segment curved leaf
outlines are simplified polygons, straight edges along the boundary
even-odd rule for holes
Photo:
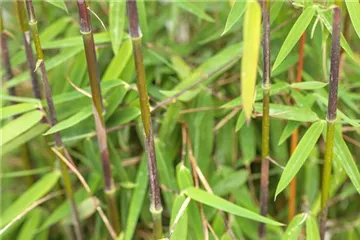
[[[280,192],[284,190],[300,169],[309,155],[313,149],[323,130],[326,124],[325,121],[318,121],[311,125],[306,132],[300,141],[291,157],[286,166],[282,174],[276,190],[275,199]]]
[[[260,215],[242,207],[238,206],[233,203],[226,200],[217,196],[200,189],[192,187],[185,189],[184,193],[188,196],[196,201],[223,211],[242,217],[272,225],[278,226],[282,226],[283,224],[274,220],[264,217]]]
[[[308,216],[308,214],[306,213],[302,213],[297,215],[292,219],[292,220],[288,226],[284,234],[283,235],[282,240],[298,240],[300,232],[301,232],[302,226],[306,220]],[[313,239],[308,237],[307,235],[307,239]]]
[[[223,33],[220,35],[223,35],[229,31],[237,21],[241,18],[245,11],[247,6],[246,1],[238,0],[233,4],[233,5],[227,18],[226,24]]]
[[[307,28],[312,20],[315,13],[315,8],[311,7],[307,7],[299,17],[291,29],[284,42],[277,56],[274,64],[272,70],[273,71],[280,65],[290,52],[300,38],[303,33]]]
[[[354,29],[360,39],[360,5],[359,1],[349,0],[345,0],[345,2],[348,12],[349,15],[354,28]]]

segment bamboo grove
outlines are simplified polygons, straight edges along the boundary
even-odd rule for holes
[[[1,58],[1,183],[0,239],[123,239],[222,239],[360,239],[360,134],[360,2],[356,0],[334,1],[154,1],[132,0],[87,1],[83,0],[61,1],[8,0],[0,2]]]

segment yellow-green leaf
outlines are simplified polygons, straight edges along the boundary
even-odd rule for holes
[[[246,119],[249,120],[251,116],[254,100],[254,96],[256,81],[257,70],[259,51],[260,42],[261,34],[261,9],[259,3],[256,1],[248,1],[247,4],[247,9],[245,13],[245,18],[243,28],[244,43],[243,48],[243,57],[241,63],[241,92],[243,105],[243,109],[245,114]]]
[[[354,1],[355,0],[345,0],[345,2],[350,18],[356,33],[360,39],[360,4],[358,0]]]

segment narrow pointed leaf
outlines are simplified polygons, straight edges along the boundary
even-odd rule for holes
[[[38,106],[38,104],[32,103],[19,103],[21,104],[16,104],[0,108],[0,114],[2,118],[3,119],[4,119],[20,114],[36,109]]]
[[[68,10],[66,5],[64,1],[65,0],[44,0],[48,3],[58,8],[64,10],[67,14],[68,12]]]
[[[304,90],[312,90],[319,89],[324,87],[329,84],[328,83],[315,81],[311,81],[307,82],[303,82],[293,83],[290,85],[292,88]]]
[[[238,206],[233,203],[226,200],[217,196],[200,189],[191,187],[184,191],[185,194],[194,200],[204,204],[226,212],[242,217],[272,225],[279,226],[284,225],[281,223],[276,221],[262,216],[256,213],[242,207]]]
[[[43,113],[40,111],[36,110],[25,114],[13,120],[4,126],[0,129],[0,146],[2,146],[15,138],[32,127],[39,122],[43,117]]]
[[[272,70],[273,71],[280,65],[294,47],[295,45],[298,41],[303,33],[307,28],[312,20],[315,13],[315,8],[311,7],[307,7],[302,13],[297,20],[290,31],[282,45],[280,50],[277,56],[274,64]]]
[[[119,50],[122,40],[124,31],[125,19],[125,3],[127,2],[123,1],[111,0],[109,4],[109,33],[114,54],[117,54]]]
[[[64,130],[73,126],[77,124],[86,119],[92,115],[92,106],[89,106],[84,108],[79,112],[78,112],[72,116],[58,123],[47,131],[44,135],[48,135],[59,131]]]
[[[260,36],[261,28],[261,9],[259,3],[256,1],[247,1],[247,9],[245,13],[245,17],[243,29],[244,42],[243,51],[243,57],[241,63],[241,91],[243,106],[244,113],[247,120],[250,120],[254,99],[257,71],[259,51],[260,42],[261,34]]]
[[[210,22],[214,22],[214,19],[203,11],[201,8],[199,8],[196,4],[189,1],[176,1],[176,4],[184,10],[189,12],[200,18]]]
[[[189,239],[187,238],[188,228],[188,211],[186,208],[185,210],[179,219],[176,225],[175,226],[174,231],[171,236],[171,240],[180,240]],[[170,226],[172,226],[176,217],[186,198],[182,195],[177,195],[174,201],[174,203],[171,211],[171,215]]]
[[[233,26],[236,22],[237,23],[244,13],[246,9],[247,4],[246,1],[238,0],[236,0],[231,9],[229,14],[227,18],[226,24],[224,30],[222,34],[223,35],[229,31]]]
[[[306,132],[300,141],[290,159],[286,165],[276,189],[275,199],[280,192],[284,190],[300,169],[310,154],[319,138],[326,124],[324,121],[319,121],[312,124],[311,126]]]
[[[23,212],[26,208],[49,192],[54,186],[57,182],[60,177],[60,174],[57,170],[53,172],[49,173],[43,177],[39,180],[27,190],[17,199],[6,210],[1,213],[0,220],[0,228],[2,228],[18,215]]]
[[[279,140],[278,145],[281,145],[284,141],[290,137],[292,133],[301,123],[302,122],[292,121],[288,121],[281,135]]]
[[[320,237],[317,221],[313,216],[309,215],[306,221],[306,235],[307,239],[318,240],[320,240]]]
[[[359,38],[360,38],[360,5],[359,1],[349,0],[345,0],[345,3],[353,26]]]
[[[282,240],[297,240],[299,237],[302,227],[306,220],[308,216],[308,214],[307,213],[303,213],[295,216],[288,226],[284,234],[283,235]],[[309,239],[311,238],[306,238]]]
[[[359,193],[360,195],[360,173],[358,168],[354,160],[350,151],[342,137],[339,131],[335,131],[334,147],[334,151],[335,159],[340,162],[341,166],[345,169],[345,171],[349,177],[354,186]]]

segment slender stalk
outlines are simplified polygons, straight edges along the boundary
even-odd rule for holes
[[[334,140],[334,136],[337,105],[338,80],[339,76],[340,48],[340,35],[341,15],[340,8],[334,8],[333,21],[332,43],[331,56],[331,66],[330,75],[329,94],[328,101],[327,124],[327,130],[325,152],[323,172],[322,181],[321,204],[321,212],[320,227],[320,236],[322,240],[324,239],[326,226],[329,194],[331,174]]]
[[[54,106],[52,97],[51,90],[48,79],[40,40],[38,32],[37,21],[35,17],[35,13],[33,5],[32,0],[26,0],[26,7],[28,12],[29,20],[29,24],[34,41],[35,45],[37,60],[36,67],[40,69],[40,73],[42,80],[44,88],[46,100],[48,108],[49,116],[49,122],[52,127],[57,124],[56,114]],[[65,164],[61,162],[60,167],[64,184],[65,191],[71,207],[76,239],[82,239],[82,233],[81,233],[79,217],[75,202],[74,197],[73,189],[68,170]],[[58,150],[64,154],[65,151],[60,133],[56,132],[54,135],[55,145]],[[38,69],[31,69],[31,73],[32,72]]]
[[[38,99],[41,99],[41,96],[39,84],[38,77],[35,71],[34,72],[35,66],[35,61],[33,53],[31,46],[31,39],[30,35],[29,26],[26,18],[25,5],[24,1],[16,0],[15,1],[15,2],[18,18],[20,25],[23,37],[24,43],[25,52],[27,60],[30,75],[31,79],[33,95]]]
[[[290,193],[289,200],[288,221],[290,222],[294,217],[296,213],[296,178],[294,177],[290,183]],[[296,81],[301,83],[302,79],[303,61],[304,52],[304,48],[306,39],[306,32],[304,32],[301,37],[300,39],[299,52],[299,56],[297,70],[297,76]],[[295,129],[291,136],[291,141],[290,154],[292,155],[296,148],[298,141],[298,129]],[[291,101],[294,102],[294,100]]]
[[[147,91],[145,72],[143,63],[142,48],[142,35],[138,20],[138,14],[136,0],[128,0],[127,5],[130,35],[132,39],[137,79],[137,86],[140,98],[141,115],[145,138],[145,143],[147,155],[147,162],[150,187],[151,204],[150,209],[154,223],[154,236],[156,240],[162,238],[162,205],[160,195],[160,190],[158,182],[156,157],[153,137],[151,125],[151,119],[149,103],[149,99]]]
[[[263,107],[262,130],[262,154],[261,177],[260,204],[260,211],[261,215],[266,216],[268,209],[268,194],[269,172],[269,139],[270,119],[269,114],[270,92],[271,85],[270,80],[271,76],[270,67],[270,2],[266,0],[262,0],[261,3],[262,8],[263,24],[263,42],[262,40],[263,48],[263,81],[262,85],[263,91]],[[266,238],[266,227],[264,223],[260,223],[259,228],[259,238],[262,239]]]
[[[85,51],[89,78],[91,90],[93,108],[93,112],[95,123],[99,148],[101,152],[101,157],[103,170],[104,188],[105,195],[108,205],[108,212],[111,224],[117,234],[120,234],[120,220],[116,197],[116,189],[113,181],[107,141],[106,130],[103,114],[102,96],[100,86],[100,80],[97,61],[96,58],[95,46],[91,24],[90,15],[86,2],[83,0],[77,0],[77,2],[80,20],[80,29],[83,39]]]

